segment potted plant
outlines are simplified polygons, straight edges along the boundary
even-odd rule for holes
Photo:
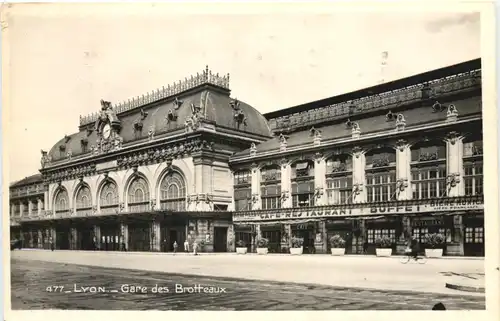
[[[375,242],[377,246],[376,251],[376,255],[380,257],[387,257],[391,256],[392,252],[392,241],[389,237],[385,236],[382,237],[378,238],[375,241]]]
[[[445,239],[443,235],[439,233],[431,233],[426,235],[424,239],[426,244],[429,248],[425,248],[425,253],[426,257],[433,258],[435,258],[442,257],[443,253],[443,247],[444,241]]]
[[[341,256],[345,254],[345,240],[339,235],[334,235],[330,238],[331,252],[332,255]]]
[[[290,254],[293,255],[301,255],[303,252],[303,238],[293,237],[291,239],[292,246],[290,249]]]
[[[266,238],[259,238],[257,242],[257,253],[260,254],[268,254],[268,248],[269,240]]]
[[[237,254],[246,254],[248,250],[247,247],[246,242],[242,240],[238,240],[236,244],[237,244],[236,251]]]

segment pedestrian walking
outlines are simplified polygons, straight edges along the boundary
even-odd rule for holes
[[[194,255],[198,255],[197,251],[198,245],[196,239],[193,243],[193,251]]]
[[[52,237],[50,237],[49,240],[50,247],[51,251],[54,251],[55,249],[54,243]]]
[[[178,245],[176,241],[174,241],[173,245],[173,249],[174,255],[175,255],[177,251]]]
[[[184,243],[184,250],[185,252],[189,252],[189,244],[187,238]]]

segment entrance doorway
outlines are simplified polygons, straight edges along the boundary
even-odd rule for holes
[[[291,233],[296,235],[296,237],[304,239],[303,240],[303,253],[306,254],[313,254],[315,253],[314,240],[314,235],[313,230],[308,228],[309,229],[304,229],[296,230],[295,233]]]
[[[58,249],[65,250],[69,250],[70,248],[70,229],[67,227],[60,227],[56,228],[56,242],[55,247]]]
[[[149,223],[135,223],[133,224],[129,224],[128,229],[129,236],[128,245],[128,249],[131,251],[151,251],[151,229]],[[160,237],[159,235],[154,237]]]
[[[77,235],[78,234],[77,238],[78,240],[77,245],[77,249],[82,250],[94,250],[93,229],[94,228],[90,227],[84,226],[77,229],[78,231]]]
[[[227,235],[228,227],[214,227],[214,252],[227,252]]]

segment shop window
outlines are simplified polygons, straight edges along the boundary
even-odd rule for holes
[[[251,188],[249,187],[245,187],[247,188],[241,188],[235,189],[234,193],[235,211],[243,211],[250,210],[251,193]]]
[[[482,227],[466,227],[465,230],[465,243],[483,243],[484,241],[484,228]]]
[[[392,242],[396,242],[396,230],[394,229],[368,229],[367,232],[367,242],[370,244],[375,244],[377,239],[383,237],[388,237],[390,238]]]
[[[424,244],[425,243],[425,239],[429,232],[428,228],[413,228],[412,232],[412,236],[420,243]]]
[[[270,167],[261,169],[261,195],[262,209],[275,209],[281,207],[281,169],[278,167]]]
[[[186,207],[186,184],[184,179],[180,173],[175,171],[171,171],[164,177],[161,183],[160,188],[160,205],[161,209],[164,209],[176,211],[184,211]],[[147,193],[148,197],[149,197],[149,191]],[[145,194],[142,194],[144,198]]]
[[[445,165],[441,165],[438,167],[427,167],[423,168],[417,167],[412,168],[412,176],[411,180],[412,186],[413,199],[424,199],[441,197],[446,196],[446,169]]]
[[[482,160],[478,162],[468,162],[464,163],[464,177],[465,195],[469,196],[476,195],[483,195],[483,165]]]
[[[342,155],[331,159],[326,162],[327,169],[326,178],[326,182],[327,186],[326,191],[328,200],[328,204],[344,204],[352,202],[352,157]]]
[[[438,233],[439,233],[445,236],[445,242],[447,243],[451,243],[452,241],[451,229],[439,228]]]
[[[413,146],[411,150],[412,159],[411,160],[411,186],[413,199],[421,199],[438,198],[446,196],[447,192],[446,152],[446,146],[443,142],[431,141],[426,141]]]

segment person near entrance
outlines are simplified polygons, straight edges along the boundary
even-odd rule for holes
[[[198,255],[197,251],[198,245],[196,239],[193,243],[193,253],[194,255]]]
[[[51,251],[54,251],[55,249],[54,243],[52,237],[49,237],[49,242]]]
[[[409,255],[415,259],[416,260],[418,255],[419,247],[419,243],[415,236],[413,236],[410,241],[409,243],[409,247],[410,251]]]
[[[178,245],[176,241],[174,241],[173,245],[173,249],[174,255],[175,255],[177,251]]]
[[[187,239],[186,239],[184,243],[184,250],[185,252],[189,252],[189,243]]]

